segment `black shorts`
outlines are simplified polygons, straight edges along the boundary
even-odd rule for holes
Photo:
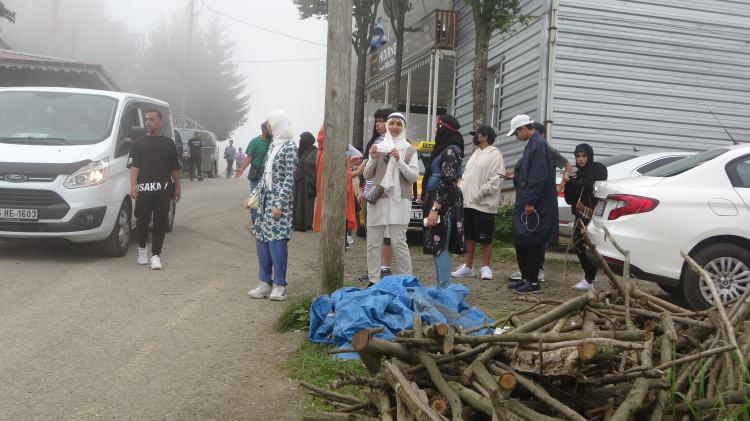
[[[482,244],[492,244],[495,228],[495,215],[493,214],[483,212],[470,208],[464,208],[464,221],[465,239],[473,241]]]

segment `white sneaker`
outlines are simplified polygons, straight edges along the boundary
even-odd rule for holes
[[[480,268],[481,275],[481,279],[484,280],[492,280],[493,276],[493,274],[491,268],[487,266]]]
[[[512,281],[521,281],[522,279],[522,275],[520,271],[516,271],[509,276],[509,280]],[[540,272],[541,274],[541,271]]]
[[[538,281],[540,282],[544,282],[545,280],[544,270],[542,269],[540,269],[538,275]]]
[[[147,248],[142,248],[138,247],[138,255],[137,262],[138,264],[143,265],[149,264],[149,260],[147,252]]]
[[[589,291],[594,289],[593,284],[588,282],[587,280],[583,279],[576,284],[572,287],[574,290],[583,291]]]
[[[457,270],[451,273],[451,276],[455,278],[471,277],[475,277],[475,272],[470,268],[467,267],[466,264],[461,264],[457,269]]]
[[[261,299],[268,298],[271,293],[272,289],[271,285],[265,282],[260,281],[257,287],[249,291],[248,294],[251,298],[257,299]]]
[[[162,268],[162,264],[160,260],[160,256],[158,255],[153,255],[151,258],[150,262],[150,266],[152,270],[161,270]]]
[[[282,286],[274,286],[270,295],[269,300],[274,301],[283,301],[287,299],[287,288]]]
[[[350,246],[354,244],[354,240],[352,236],[348,234],[346,236],[346,244]]]

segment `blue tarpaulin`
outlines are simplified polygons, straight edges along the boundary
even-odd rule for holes
[[[481,310],[468,306],[465,301],[469,289],[460,284],[453,284],[446,288],[422,287],[416,277],[400,275],[386,277],[370,288],[364,289],[348,287],[337,290],[329,296],[321,295],[312,302],[310,310],[310,323],[309,340],[314,343],[323,344],[331,344],[339,348],[350,348],[350,341],[356,332],[366,328],[385,327],[384,331],[374,336],[387,340],[392,339],[401,330],[413,328],[413,316],[415,312],[421,316],[423,323],[428,324],[445,323],[466,329],[492,322]],[[491,334],[490,329],[485,328],[473,334]],[[336,354],[345,358],[351,358],[352,354]]]

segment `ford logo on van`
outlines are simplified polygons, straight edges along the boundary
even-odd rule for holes
[[[4,176],[4,180],[9,182],[18,183],[24,182],[28,180],[28,177],[22,174],[7,174]]]

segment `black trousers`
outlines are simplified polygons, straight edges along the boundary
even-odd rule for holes
[[[586,251],[585,244],[576,220],[576,226],[573,237],[575,249],[581,266],[584,272],[584,276],[587,281],[592,282],[595,280],[598,269],[597,265],[587,256]]]
[[[140,194],[136,201],[135,213],[137,218],[136,228],[138,239],[139,247],[145,248],[148,240],[149,226],[153,215],[153,228],[152,255],[159,255],[161,251],[169,220],[168,216],[170,205],[172,199],[171,195],[163,194],[146,195]]]
[[[194,176],[194,169],[197,169],[197,175],[200,179],[202,176],[201,161],[201,157],[199,156],[191,156],[190,158],[189,165],[190,179],[193,180]]]
[[[521,271],[522,279],[532,283],[538,283],[538,278],[539,270],[545,254],[545,245],[515,245],[517,260],[520,271]]]
[[[227,163],[226,176],[228,179],[232,175],[234,163],[234,162],[233,158],[232,160],[227,159],[226,161]]]

